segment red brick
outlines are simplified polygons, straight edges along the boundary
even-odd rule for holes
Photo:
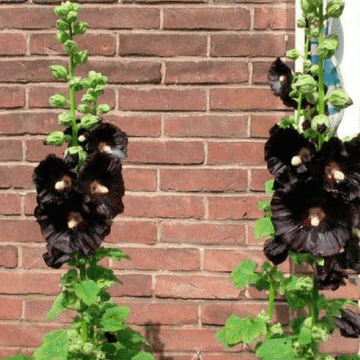
[[[61,93],[68,97],[68,90],[66,87],[59,84],[59,86],[42,86],[44,85],[36,86],[31,86],[29,90],[29,108],[52,108],[49,102],[49,98],[56,93]],[[115,106],[115,93],[114,89],[107,88],[104,94],[100,97],[99,102],[102,103],[107,103],[112,110]],[[82,94],[85,93],[85,90],[76,93],[76,101],[79,105],[81,98]]]
[[[0,214],[3,215],[20,215],[21,213],[21,199],[19,195],[17,194],[10,193],[6,193],[4,194],[0,194]]]
[[[22,144],[20,140],[0,140],[0,161],[12,161],[21,160],[22,158]]]
[[[168,302],[170,301],[151,303],[139,302],[131,301],[130,303],[124,302],[116,302],[120,306],[131,306],[131,312],[128,321],[129,324],[144,325],[152,324],[171,325],[187,325],[192,324],[196,325],[198,321],[198,305],[194,303],[176,302]]]
[[[22,311],[22,299],[18,298],[17,298],[3,297],[5,298],[0,298],[0,319],[3,320],[16,320],[20,319]]]
[[[120,46],[119,51],[120,55],[131,56],[137,55],[138,56],[159,56],[163,57],[182,56],[206,56],[207,39],[205,35],[193,34],[142,34],[139,33],[135,34],[122,34],[119,36],[120,40]]]
[[[63,158],[63,153],[67,146],[65,144],[59,147],[51,146],[53,145],[44,144],[45,137],[44,135],[44,140],[27,140],[26,143],[26,160],[29,161],[33,161],[37,162],[43,160],[46,156],[48,154],[53,153],[59,157]]]
[[[48,268],[43,258],[43,254],[47,252],[45,240],[43,238],[43,246],[37,247],[23,247],[22,250],[22,267],[25,269],[48,269]]]
[[[263,216],[263,211],[258,210],[257,205],[258,201],[267,199],[266,197],[246,196],[242,196],[240,197],[209,197],[209,218],[214,219],[229,220],[252,219],[259,218]]]
[[[37,204],[36,203],[36,193],[27,193],[25,197],[25,214],[28,215],[32,215],[34,214],[34,210]]]
[[[116,39],[114,35],[97,33],[97,34],[89,33],[77,38],[79,49],[87,49],[89,54],[91,55],[114,56],[116,51]],[[37,33],[31,34],[30,41],[30,53],[36,55],[43,55],[66,54],[61,43],[57,41],[55,33]]]
[[[124,197],[125,210],[124,216],[143,217],[178,218],[202,218],[204,215],[204,200],[202,197],[194,196],[184,196],[160,195],[151,196],[147,195],[137,196],[128,195]]]
[[[164,29],[183,29],[187,30],[192,29],[196,30],[200,29],[221,30],[242,30],[249,29],[250,23],[250,12],[248,9],[236,7],[230,8],[199,8],[189,7],[183,8],[172,8],[164,9]]]
[[[264,143],[260,142],[208,142],[208,164],[233,164],[258,165],[264,165]]]
[[[261,30],[269,29],[276,30],[290,29],[294,29],[295,23],[295,8],[287,6],[278,7],[272,6],[267,7],[255,8],[254,23],[254,29]]]
[[[156,275],[155,296],[163,298],[200,299],[237,299],[239,295],[240,291],[236,289],[231,282],[229,276],[201,276],[179,275]]]
[[[243,245],[245,242],[245,228],[243,224],[216,223],[196,222],[166,221],[162,222],[161,241],[164,242],[198,244],[207,245]]]
[[[32,175],[34,168],[30,166],[22,165],[16,165],[11,166],[0,166],[0,188],[11,188],[9,187],[18,188],[23,188],[28,189],[33,187],[32,179]]]
[[[7,7],[1,9],[0,18],[0,29],[47,29],[55,27],[57,18],[53,11],[53,9],[39,6],[24,7],[20,7],[16,4],[15,6]]]
[[[106,120],[114,124],[120,128],[124,131],[130,136],[145,137],[159,137],[160,135],[161,119],[159,115],[146,114],[130,115],[125,115],[121,113],[115,115],[113,111],[106,116]]]
[[[35,220],[0,220],[0,242],[41,242],[45,241],[42,238],[39,225],[37,224]]]
[[[341,336],[339,331],[337,331],[331,335],[329,340],[325,343],[320,343],[319,353],[325,352],[335,354],[358,354],[359,341],[358,339],[348,338]]]
[[[204,115],[200,114],[194,115],[190,114],[188,115],[169,115],[165,116],[164,125],[164,132],[166,136],[183,137],[216,137],[237,138],[246,136],[247,132],[247,123],[248,117],[245,115]]]
[[[0,87],[0,108],[17,108],[24,107],[25,105],[25,89],[20,87]]]
[[[194,141],[152,140],[153,141],[145,140],[130,141],[128,152],[129,156],[127,160],[130,163],[163,164],[201,164],[204,160],[204,149],[203,142],[199,141]]]
[[[159,271],[163,270],[176,271],[189,271],[200,270],[200,253],[198,249],[182,248],[180,249],[174,248],[123,248],[121,250],[130,256],[130,262],[129,260],[114,263],[113,267],[117,269],[138,270],[155,270]]]
[[[106,7],[99,6],[86,8],[81,9],[81,20],[88,22],[89,28],[112,29],[146,29],[159,28],[160,24],[160,9],[152,8],[125,7],[120,4],[116,6]]]
[[[157,237],[157,227],[156,222],[152,221],[137,221],[132,220],[130,221],[114,221],[111,228],[111,234],[105,240],[112,243],[130,243],[151,244],[155,244]]]
[[[151,111],[176,111],[197,110],[201,111],[206,109],[206,95],[204,90],[200,89],[176,89],[162,88],[140,89],[124,88],[119,90],[119,110],[137,110],[142,111],[146,110]]]
[[[234,354],[236,355],[230,354],[204,354],[204,356],[202,356],[202,360],[257,360],[257,359],[254,355],[247,353],[243,353],[239,354]]]
[[[49,111],[41,113],[37,112],[12,112],[14,111],[0,114],[0,134],[4,134],[8,135],[13,134],[47,134],[51,132],[59,129],[58,120],[58,112],[51,112]]]
[[[0,246],[0,267],[11,268],[16,268],[18,264],[18,251],[16,247],[10,246]]]
[[[89,71],[93,71],[100,72],[108,77],[110,83],[133,83],[138,84],[145,83],[160,83],[162,78],[161,71],[161,63],[157,61],[128,61],[110,60],[106,59],[106,61],[89,60],[85,65],[79,68],[77,74],[84,77],[88,76]]]
[[[346,286],[343,286],[339,287],[336,291],[328,290],[324,290],[320,292],[325,295],[325,297],[329,299],[340,298],[350,299],[356,301],[360,298],[360,290],[357,285],[357,284],[350,281],[346,281]]]
[[[11,356],[16,355],[19,353],[19,350],[13,349],[12,350],[8,349],[0,349],[0,357],[2,358],[6,358]],[[9,1],[11,0],[7,0]],[[27,0],[23,0],[25,1]]]
[[[262,311],[267,311],[267,303],[241,302],[242,303],[226,302],[217,303],[211,302],[206,302],[201,307],[201,323],[208,325],[223,325],[231,314],[236,314],[241,317],[245,317],[250,314],[256,316]],[[288,307],[284,304],[275,304],[273,323],[280,322],[284,325],[289,324],[289,311]]]
[[[252,61],[253,67],[253,73],[252,80],[254,84],[268,84],[269,80],[268,79],[268,73],[273,61],[254,61],[253,63]]]
[[[160,171],[160,186],[161,190],[170,191],[168,190],[183,191],[202,191],[215,192],[213,191],[226,192],[243,191],[247,185],[247,174],[246,170],[236,169],[164,169]]]
[[[213,83],[238,83],[247,82],[249,78],[248,73],[248,66],[246,62],[242,61],[217,61],[212,60],[208,61],[166,61],[165,83],[184,83],[199,84],[206,83],[204,84]]]
[[[293,43],[293,39],[287,42],[284,34],[266,33],[259,34],[257,33],[252,33],[250,34],[219,34],[211,35],[211,56],[216,57],[232,57],[245,56],[249,57],[260,56],[269,57],[284,56],[287,50],[291,48]]]
[[[152,275],[128,274],[117,275],[117,277],[123,284],[116,284],[111,288],[110,288],[109,292],[112,296],[121,297],[125,296],[144,297],[150,297],[152,294]]]
[[[124,179],[125,187],[127,191],[154,191],[156,188],[157,178],[157,174],[156,170],[150,169],[127,168],[123,168],[123,175]]]
[[[289,115],[289,113],[285,113],[279,112],[281,113],[273,114],[255,114],[251,116],[250,127],[250,133],[251,137],[268,138],[269,136],[269,132],[270,128],[274,126],[276,124],[281,120],[281,118],[285,117]]]
[[[264,183],[269,180],[273,178],[273,177],[269,172],[267,169],[252,169],[251,172],[251,176],[250,189],[253,191],[264,191]]]
[[[232,272],[242,260],[248,259],[256,262],[260,266],[264,261],[268,261],[264,254],[262,250],[258,251],[259,250],[244,251],[244,249],[228,250],[214,250],[206,249],[204,253],[204,270],[218,272]],[[290,269],[289,261],[285,261],[278,267],[283,271],[289,273]]]
[[[58,294],[60,290],[59,284],[60,274],[58,273],[22,272],[0,272],[1,292],[5,294],[46,294],[51,295]]]
[[[0,338],[0,345],[13,346],[36,347],[42,345],[43,336],[48,333],[54,330],[58,330],[58,327],[44,325],[32,324],[21,323],[17,324],[0,324],[0,331],[2,335]]]
[[[269,88],[262,88],[249,87],[245,88],[218,88],[210,89],[210,106],[211,110],[226,110],[230,111],[241,110],[284,110],[285,107],[279,98],[274,96]]]
[[[9,56],[12,55],[25,55],[26,51],[26,35],[21,33],[1,33],[0,36],[0,56],[3,55]]]

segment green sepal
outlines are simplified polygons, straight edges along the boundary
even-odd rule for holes
[[[311,127],[314,131],[318,131],[319,127],[323,125],[325,125],[327,129],[330,125],[331,121],[329,117],[323,114],[322,115],[318,115],[313,118],[311,123]]]
[[[339,41],[337,36],[338,35],[332,34],[322,40],[319,44],[317,49],[316,50],[318,55],[324,58],[324,59],[328,59],[332,57],[335,53],[339,46]]]
[[[73,40],[66,40],[63,46],[63,47],[67,54],[72,55],[76,54],[78,51],[77,43]]]
[[[77,110],[81,113],[86,114],[90,113],[91,110],[90,109],[89,105],[85,104],[81,104],[77,106]]]
[[[344,9],[344,5],[345,5],[343,0],[333,0],[328,3],[327,2],[326,11],[327,16],[334,18],[339,18],[341,15]]]
[[[297,49],[293,48],[295,49],[291,49],[286,52],[286,57],[290,59],[295,61],[296,60],[300,57],[300,54]]]
[[[312,0],[301,0],[301,7],[304,12],[307,13],[313,12],[315,9],[315,7]]]
[[[99,104],[96,109],[96,113],[99,114],[106,114],[110,111],[110,107],[109,105],[104,103],[105,104]]]
[[[73,25],[75,26],[73,27],[74,31],[74,35],[82,35],[86,33],[88,27],[88,23],[84,22],[79,22]]]
[[[55,131],[51,133],[46,137],[46,143],[57,146],[61,146],[64,142],[66,138],[64,133],[60,131]]]
[[[306,19],[302,17],[303,18],[299,18],[297,21],[297,27],[301,28],[305,28],[306,26]]]
[[[65,20],[59,20],[61,19],[57,20],[57,28],[60,30],[69,30],[70,24]]]
[[[81,101],[82,102],[89,105],[97,100],[91,95],[92,94],[87,93],[82,96]]]
[[[87,305],[90,305],[96,302],[100,289],[97,285],[93,280],[85,280],[75,285],[75,292],[78,297]]]
[[[33,356],[35,360],[47,360],[51,359],[62,360],[68,360],[68,349],[67,330],[61,330],[59,331],[54,331],[45,335],[43,344],[36,350]]]
[[[249,285],[254,285],[260,276],[256,273],[257,263],[247,259],[245,260],[244,260],[235,268],[231,274],[231,279],[236,289],[241,289]]]
[[[81,119],[80,126],[78,127],[84,128],[89,131],[96,127],[99,123],[100,121],[98,117],[90,114],[85,114]]]
[[[82,80],[80,76],[74,76],[69,82],[69,86],[75,90],[73,91],[79,91],[83,89],[83,84],[81,80]]]
[[[69,10],[70,10],[68,2],[64,3],[61,4],[61,5],[54,8],[54,13],[59,16],[66,16]]]
[[[349,96],[343,90],[338,88],[332,91],[326,96],[325,101],[329,102],[332,104],[335,109],[340,110],[347,107],[352,104],[352,102]]]
[[[78,16],[77,11],[71,10],[67,13],[66,18],[66,20],[69,22],[74,22],[76,21]]]
[[[102,84],[98,85],[93,89],[93,91],[95,95],[95,96],[99,96],[103,94],[104,94],[105,90],[105,85],[100,85]]]
[[[259,357],[264,360],[296,360],[296,357],[293,351],[292,346],[292,341],[288,338],[275,338],[273,339],[269,339],[265,342],[261,344],[257,348],[255,353],[257,357]]]
[[[70,36],[67,31],[61,30],[57,30],[56,37],[58,41],[59,42],[64,44],[67,40],[68,42],[70,38]]]
[[[84,51],[80,51],[75,54],[74,57],[76,64],[83,64],[87,61],[88,57],[88,51],[86,50],[82,50]]]
[[[315,91],[311,93],[307,93],[306,95],[306,99],[310,104],[315,105],[317,103],[319,96],[318,92],[316,91]]]
[[[108,80],[108,78],[102,74],[94,71],[90,71],[89,74],[89,79],[91,80],[92,84],[93,88],[94,87],[97,85],[106,85]]]
[[[128,307],[123,306],[125,307],[113,307],[106,310],[101,319],[101,327],[103,331],[108,331],[113,332],[121,330],[125,328],[126,324],[125,323],[130,314],[131,309]]]
[[[294,85],[301,93],[305,94],[314,92],[317,88],[317,84],[316,80],[310,75],[307,74],[299,76],[299,77]]]
[[[273,236],[276,232],[272,221],[270,217],[265,217],[261,219],[255,220],[254,225],[254,234],[257,239],[259,239],[266,236]]]
[[[60,65],[52,65],[54,66],[50,66],[50,69],[52,74],[55,79],[67,79],[67,74],[68,76],[67,70],[64,66]]]
[[[63,94],[57,93],[50,97],[49,101],[50,105],[58,108],[62,108],[66,106],[67,102],[66,96]]]

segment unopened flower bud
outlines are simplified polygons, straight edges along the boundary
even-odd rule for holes
[[[51,96],[49,100],[50,104],[51,105],[55,107],[62,108],[66,106],[67,101],[65,95],[58,93],[52,96]]]
[[[343,11],[344,7],[344,1],[342,0],[332,0],[327,4],[326,11],[329,16],[333,18],[339,18],[341,15]]]
[[[60,146],[64,143],[65,139],[65,136],[63,132],[59,131],[55,131],[51,133],[46,137],[46,143],[51,144],[56,146]]]
[[[66,79],[67,77],[67,71],[65,67],[61,65],[54,65],[49,67],[51,68],[50,69],[52,74],[55,79]]]

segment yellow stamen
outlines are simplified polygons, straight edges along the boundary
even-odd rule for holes
[[[294,166],[299,166],[302,162],[301,156],[297,155],[299,156],[294,156],[291,160],[291,164]]]
[[[60,180],[55,183],[55,186],[54,186],[56,190],[61,191],[71,188],[72,184],[71,178],[69,176],[65,175],[60,179]]]
[[[83,220],[80,214],[76,212],[70,212],[69,216],[68,217],[68,228],[71,229],[72,229],[79,225]]]
[[[87,138],[83,135],[81,135],[78,137],[78,141],[80,142],[84,142],[86,139]]]
[[[96,180],[94,180],[90,185],[90,190],[91,194],[105,194],[109,192],[109,189],[101,184]]]

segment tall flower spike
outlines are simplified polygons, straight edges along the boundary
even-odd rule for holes
[[[34,169],[33,178],[38,195],[36,200],[43,205],[54,205],[59,204],[66,200],[71,194],[74,187],[74,183],[77,175],[71,171],[66,164],[63,159],[58,158],[54,154],[50,154]]]
[[[118,214],[123,212],[124,208],[122,198],[125,192],[122,174],[122,168],[121,159],[117,157],[113,157],[106,154],[97,153],[88,160],[81,169],[76,187],[84,196],[84,203],[91,207],[95,207],[95,211],[99,214],[112,218]]]
[[[287,193],[280,191],[276,191],[273,196],[271,203],[271,209],[273,213],[273,222],[278,236],[296,252],[309,252],[315,256],[321,257],[332,256],[338,254],[346,244],[350,238],[352,233],[352,209],[349,203],[341,197],[334,197],[331,193],[327,192],[316,182],[310,181],[311,182],[298,184],[294,190]]]
[[[126,133],[121,131],[119,128],[112,124],[108,123],[102,123],[90,132],[89,140],[86,145],[85,149],[90,155],[93,153],[98,153],[98,152],[112,155],[124,160],[127,156],[127,149],[128,139]]]
[[[80,251],[87,256],[100,246],[102,241],[110,232],[110,225],[108,220],[103,216],[101,216],[83,206],[83,200],[81,194],[75,194],[65,202],[55,207],[45,208],[41,205],[37,206],[35,210],[35,216],[41,228],[42,233],[47,242],[48,253],[44,254],[44,259],[47,265],[51,267],[58,268],[62,266],[64,262],[68,261],[73,253]]]

